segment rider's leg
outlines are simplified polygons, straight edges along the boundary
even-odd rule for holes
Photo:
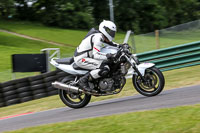
[[[81,89],[91,92],[92,90],[89,86],[88,82],[91,81],[92,81],[92,77],[89,72],[78,80],[80,81],[78,82]]]
[[[106,76],[109,72],[110,70],[108,65],[104,64],[102,64],[100,68],[95,70],[93,70],[90,72],[91,76],[95,79]]]
[[[109,69],[108,65],[104,66],[103,68],[97,69],[90,71],[90,73],[88,73],[79,79],[79,85],[81,88],[82,89],[87,91],[92,92],[92,90],[89,86],[88,82],[94,80],[92,79],[96,79],[107,75],[109,71]]]
[[[75,58],[75,63],[80,67],[85,69],[92,70],[90,73],[88,73],[79,79],[79,84],[80,88],[82,88],[83,90],[90,91],[91,93],[92,89],[89,86],[88,81],[92,81],[93,78],[98,78],[99,76],[98,74],[100,70],[99,68],[101,67],[103,61],[101,60],[97,60],[90,58]]]
[[[95,79],[106,76],[109,72],[109,68],[108,65],[106,65],[102,67],[101,68],[90,71],[90,73],[88,73],[79,79],[79,84],[82,89],[87,91],[91,92],[92,90],[89,86],[88,82],[93,80],[94,79]]]
[[[76,64],[77,65],[82,68],[85,69],[90,70],[94,70],[100,68],[101,64],[102,64],[103,60],[97,60],[92,58],[77,56],[79,57],[75,57],[74,59]]]

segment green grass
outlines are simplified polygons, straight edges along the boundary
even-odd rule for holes
[[[66,106],[62,103],[62,102],[57,95],[55,96],[53,96],[36,100],[31,101],[20,104],[0,108],[0,117],[11,115],[24,113],[31,112],[35,112],[42,111],[55,108],[64,107]],[[164,90],[180,87],[188,86],[192,85],[196,85],[200,84],[199,76],[200,74],[199,68],[200,70],[200,65],[198,66],[196,66],[185,68],[175,70],[164,72],[164,74],[166,82]],[[133,87],[131,79],[128,79],[126,84],[124,88],[120,94],[114,95],[98,97],[92,97],[92,101],[91,102],[103,100],[107,99],[116,98],[127,96],[131,96],[137,93]]]
[[[145,111],[130,113],[121,114],[115,115],[96,118],[92,118],[74,121],[70,122],[66,122],[51,124],[35,127],[27,128],[15,131],[9,133],[38,133],[42,132],[49,133],[67,133],[65,132],[74,133],[95,133],[93,132],[100,133],[199,133],[200,129],[200,105],[192,105],[190,106],[185,106],[173,108],[153,110],[154,111]]]
[[[18,37],[14,35],[11,35],[7,33],[0,32],[0,47],[1,61],[4,62],[0,64],[0,70],[10,69],[11,67],[9,59],[10,59],[10,55],[15,54],[33,53],[41,53],[40,50],[44,48],[52,48],[54,47],[61,48],[61,53],[65,54],[69,53],[73,53],[73,52],[75,48],[68,47],[64,47],[52,45],[47,43],[44,43],[39,41],[35,41],[27,39],[21,38],[23,37]],[[10,64],[5,64],[6,62]]]
[[[28,22],[16,21],[0,21],[0,29],[3,29],[18,33],[46,40],[60,43],[76,47],[77,46],[79,45],[82,40],[86,35],[88,31],[89,30],[76,30],[62,29],[54,27],[47,27],[40,24]],[[125,35],[126,34],[120,33],[116,36],[116,40],[123,39]]]
[[[21,38],[23,37],[18,37],[14,35],[11,35],[7,33],[0,32],[0,54],[1,58],[0,65],[0,82],[6,81],[11,79],[11,67],[12,69],[11,62],[11,55],[14,54],[30,54],[41,53],[40,50],[44,48],[59,48],[61,49],[61,53],[63,57],[67,57],[73,55],[73,52],[75,48],[64,46],[57,46],[46,43],[41,42],[39,41],[35,41],[27,39]],[[17,75],[19,75],[18,73]],[[21,73],[20,75],[22,75]]]
[[[0,29],[3,29],[30,36],[46,40],[60,43],[76,47],[81,41],[84,37],[87,34],[88,30],[76,30],[62,29],[54,27],[47,27],[37,23],[26,22],[20,21],[0,21]],[[176,31],[162,31],[162,33],[160,33],[160,48],[164,48],[195,41],[199,41],[200,31],[200,30],[196,29],[188,29],[190,30]],[[154,32],[150,33],[141,35],[135,35],[134,37],[136,48],[137,53],[153,50],[157,49],[156,48],[155,33]],[[115,41],[119,43],[122,43],[125,36],[125,33],[119,33],[119,31],[116,35]],[[131,44],[131,39],[129,39],[129,43]]]
[[[160,43],[160,48],[165,48],[174,46],[179,45],[196,41],[200,41],[199,37],[200,35],[200,31],[198,32],[194,32],[184,31],[186,32],[181,32],[173,33],[170,35],[163,36],[165,35],[159,37]],[[145,52],[147,51],[156,50],[156,43],[154,35],[147,35],[143,36],[141,35],[137,35],[139,36],[135,36],[135,41],[136,49],[137,53]]]
[[[197,29],[192,29],[176,31],[172,31],[160,30],[162,31],[159,36],[159,40],[160,48],[165,48],[174,46],[179,45],[196,41],[200,41],[199,37],[200,35],[200,31],[197,27]],[[140,35],[137,35],[134,37],[136,48],[137,53],[153,50],[157,49],[156,48],[156,44],[155,33],[153,32],[149,33]]]

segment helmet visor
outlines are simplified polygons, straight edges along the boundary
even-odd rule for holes
[[[105,31],[113,38],[115,37],[115,31],[112,30],[107,27],[104,26]]]

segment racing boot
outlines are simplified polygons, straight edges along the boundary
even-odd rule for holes
[[[91,73],[87,73],[87,74],[80,78],[78,83],[81,89],[86,90],[84,91],[92,92],[92,90],[89,85],[88,83],[90,79],[91,82],[92,78],[90,74]]]

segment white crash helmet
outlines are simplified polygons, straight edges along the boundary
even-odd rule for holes
[[[100,23],[99,27],[99,31],[103,34],[105,35],[103,36],[106,36],[109,41],[112,41],[114,39],[116,31],[117,31],[116,25],[111,21],[104,20],[104,21]]]

